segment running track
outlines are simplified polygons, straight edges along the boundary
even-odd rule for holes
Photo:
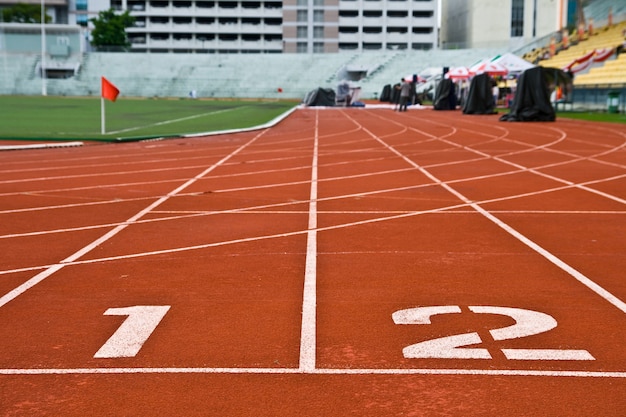
[[[366,109],[299,109],[273,128],[225,135],[134,143],[0,152],[0,415],[312,416],[533,415],[626,415],[626,135],[625,126],[562,120],[552,123],[500,123],[495,116],[464,116],[457,112],[409,111]]]

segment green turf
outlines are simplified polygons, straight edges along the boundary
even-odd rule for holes
[[[557,117],[565,118],[569,118],[582,120],[602,122],[621,123],[626,123],[626,114],[624,113],[593,112],[573,111],[565,111],[557,113]]]
[[[0,96],[0,112],[2,119],[0,126],[0,139],[61,140],[131,140],[141,138],[171,136],[250,127],[268,122],[298,104],[293,101],[215,100],[169,99],[134,99],[120,98],[115,102],[105,101],[106,134],[101,135],[101,98],[91,98],[40,96]],[[557,117],[607,122],[626,123],[626,115],[622,113],[592,112],[558,112]]]
[[[115,102],[105,101],[106,134],[101,135],[101,98],[95,98],[24,96],[0,96],[0,114],[2,114],[2,123],[0,127],[0,139],[91,140],[104,140],[129,139],[143,137],[170,136],[251,127],[268,122],[298,104],[291,101],[213,100],[171,99],[119,99]]]

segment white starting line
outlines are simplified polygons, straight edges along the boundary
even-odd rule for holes
[[[196,367],[183,368],[169,367],[167,368],[67,368],[45,369],[0,369],[0,375],[60,375],[97,374],[256,374],[276,374],[329,375],[462,375],[485,376],[514,376],[537,377],[568,377],[591,378],[626,378],[626,372],[596,371],[550,370],[480,369],[432,369],[428,368],[422,369],[417,368],[395,369],[356,369],[318,368],[305,370],[301,368],[208,368]]]
[[[78,142],[66,142],[50,143],[32,144],[8,145],[0,146],[0,151],[17,150],[25,150],[40,149],[55,148],[76,147],[83,146],[83,142]]]

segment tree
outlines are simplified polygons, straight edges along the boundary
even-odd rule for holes
[[[130,15],[128,10],[121,14],[116,14],[112,8],[108,10],[99,12],[98,17],[91,19],[94,26],[92,33],[92,44],[100,50],[127,49],[130,45],[125,29],[132,26],[136,19]]]
[[[15,5],[2,10],[2,21],[6,22],[21,23],[41,23],[41,6],[36,4],[29,4],[19,3]],[[53,20],[49,15],[45,14],[45,23],[49,23]]]

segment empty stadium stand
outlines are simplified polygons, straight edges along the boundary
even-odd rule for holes
[[[385,84],[397,82],[400,78],[410,74],[417,74],[428,68],[464,65],[468,66],[481,59],[495,56],[504,51],[492,49],[473,49],[469,50],[431,50],[427,51],[377,52],[322,54],[211,54],[127,53],[91,53],[84,55],[76,75],[69,78],[46,80],[48,95],[73,96],[98,96],[100,92],[100,77],[105,76],[121,89],[121,97],[188,97],[193,90],[198,98],[222,97],[287,98],[302,99],[309,91],[318,87],[333,88],[342,80],[346,69],[356,65],[364,70],[365,77],[352,83],[361,87],[361,98],[376,98]],[[0,65],[4,62],[3,72],[7,75],[0,80],[0,94],[21,94],[30,95],[41,94],[42,79],[35,73],[39,59],[36,55],[21,54],[8,57],[0,55]]]
[[[587,73],[579,75],[574,79],[574,86],[592,85],[626,84],[626,53],[621,53],[617,59],[608,61],[601,66],[593,68]]]
[[[613,49],[621,46],[624,42],[624,36],[622,32],[626,29],[626,21],[616,24],[610,27],[601,28],[591,36],[575,45],[561,51],[551,58],[539,61],[539,65],[546,67],[564,68],[573,61],[584,56],[588,53],[600,49],[609,48]]]

